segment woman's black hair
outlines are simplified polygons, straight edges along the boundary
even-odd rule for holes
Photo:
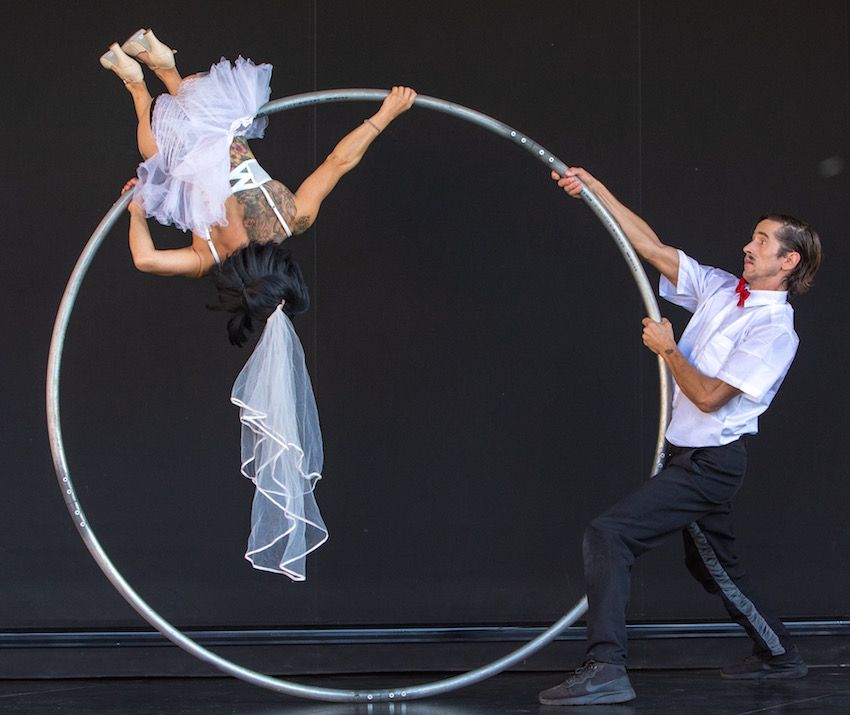
[[[300,268],[292,258],[288,249],[277,243],[250,243],[232,254],[211,274],[218,293],[218,303],[206,306],[212,310],[226,311],[231,314],[227,327],[230,343],[241,347],[254,331],[263,324],[283,300],[283,311],[291,317],[306,310],[309,305],[309,296]]]

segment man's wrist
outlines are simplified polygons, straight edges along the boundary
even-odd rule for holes
[[[674,359],[678,350],[677,345],[674,344],[663,347],[659,354],[667,361]]]

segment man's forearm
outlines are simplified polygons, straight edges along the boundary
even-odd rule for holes
[[[737,395],[740,391],[719,379],[709,377],[702,373],[688,361],[676,346],[664,348],[660,355],[669,368],[678,387],[688,398],[695,405],[703,412],[710,413],[719,409]]]
[[[644,345],[662,358],[670,370],[680,390],[703,412],[714,412],[740,393],[738,389],[715,377],[709,377],[701,372],[684,357],[675,341],[670,321],[665,318],[658,322],[647,317],[642,320]]]
[[[623,204],[599,181],[595,181],[589,187],[618,222],[630,243],[639,255],[665,275],[670,259],[670,247],[664,245],[646,221]],[[676,254],[676,269],[678,269],[678,254]]]

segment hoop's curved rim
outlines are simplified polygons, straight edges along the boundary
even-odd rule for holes
[[[96,252],[131,199],[128,193],[115,202],[90,237],[71,274],[57,313],[49,352],[46,397],[49,440],[56,472],[67,508],[83,541],[94,559],[115,588],[138,613],[164,636],[191,654],[224,672],[254,685],[302,698],[332,702],[393,702],[433,696],[479,682],[504,670],[528,657],[549,643],[584,614],[587,608],[587,599],[583,597],[553,625],[523,646],[488,664],[447,679],[405,687],[367,691],[344,690],[309,686],[264,675],[238,665],[208,650],[187,636],[152,609],[133,589],[110,560],[87,521],[70,476],[62,435],[59,401],[60,370],[65,338],[72,310],[84,278]],[[414,104],[476,124],[511,141],[530,152],[540,161],[562,174],[568,166],[550,152],[520,132],[484,114],[445,100],[419,95]],[[647,314],[655,320],[660,320],[660,311],[646,275],[638,258],[615,219],[590,190],[584,187],[581,196],[605,227],[619,248],[636,283]],[[338,89],[295,95],[271,101],[258,111],[258,115],[266,115],[308,105],[353,101],[382,101],[387,94],[386,90],[362,89]],[[658,359],[660,396],[659,429],[651,475],[663,464],[663,433],[669,418],[669,383],[663,361]]]

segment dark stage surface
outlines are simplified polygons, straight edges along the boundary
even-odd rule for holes
[[[597,715],[659,714],[696,715],[744,715],[756,713],[850,713],[850,674],[842,668],[814,668],[806,679],[757,683],[721,680],[716,670],[672,671],[635,671],[630,675],[639,698],[630,704],[572,707],[539,706],[535,693],[556,683],[560,676],[550,673],[506,673],[471,687],[430,700],[370,705],[329,704],[298,701],[227,678],[18,681],[0,681],[0,712],[43,714],[55,712],[80,714],[89,713],[224,713],[331,715],[378,713],[414,715],[474,715],[486,713],[531,713],[542,712],[585,713]],[[353,676],[304,679],[313,685],[351,689],[375,689],[424,680],[421,676],[396,676]]]

